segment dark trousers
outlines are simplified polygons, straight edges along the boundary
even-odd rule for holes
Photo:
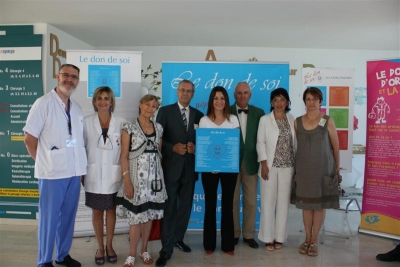
[[[183,241],[183,239],[187,229],[190,217],[192,206],[195,183],[195,181],[186,181],[181,178],[179,180],[172,182],[166,181],[166,189],[168,196],[166,203],[166,208],[164,211],[164,216],[161,225],[161,236],[162,248],[160,252],[170,256],[172,255],[175,242]]]
[[[202,173],[202,181],[205,197],[205,211],[204,220],[203,243],[204,250],[210,250],[214,251],[216,247],[216,216],[217,192],[219,181],[221,181],[222,196],[221,203],[221,250],[225,252],[234,251],[234,234],[233,211],[233,199],[236,185],[237,173],[219,173],[215,174],[211,173]]]

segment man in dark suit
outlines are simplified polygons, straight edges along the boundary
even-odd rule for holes
[[[258,173],[259,163],[258,163],[256,147],[258,126],[260,118],[265,114],[263,110],[254,106],[248,105],[251,95],[251,91],[249,85],[245,82],[239,82],[235,88],[234,96],[236,101],[230,108],[230,113],[238,116],[241,128],[240,157],[240,171],[238,175],[233,203],[234,228],[235,244],[236,245],[242,232],[244,242],[248,243],[251,248],[258,248],[258,243],[254,240],[255,230],[255,222],[257,207],[257,195]],[[240,225],[239,209],[240,195],[240,187],[242,187],[243,195],[243,218],[242,231]]]
[[[183,80],[179,83],[177,91],[178,102],[161,108],[158,113],[157,122],[161,124],[164,129],[162,141],[162,163],[166,188],[168,196],[167,204],[161,226],[161,236],[162,248],[160,252],[160,256],[156,262],[156,266],[165,266],[167,261],[172,255],[174,246],[179,248],[182,252],[191,252],[190,247],[183,243],[183,239],[188,226],[192,205],[195,183],[198,176],[195,170],[195,130],[198,126],[200,120],[204,115],[198,110],[189,105],[194,93],[194,84],[188,80]]]

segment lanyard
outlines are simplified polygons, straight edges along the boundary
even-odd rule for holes
[[[66,114],[68,118],[67,124],[68,122],[68,127],[69,135],[72,136],[72,127],[71,122],[70,107],[70,99],[68,99],[68,103],[67,108],[65,111],[66,111]]]

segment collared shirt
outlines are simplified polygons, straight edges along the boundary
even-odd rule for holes
[[[239,114],[238,110],[241,109],[241,108],[236,105],[236,107],[240,124],[242,134],[243,142],[245,143],[246,136],[247,120],[248,114],[244,113],[246,112],[242,112]],[[243,109],[248,109],[248,106],[247,106]]]
[[[25,126],[23,130],[38,139],[37,151],[34,177],[42,179],[59,179],[85,175],[87,170],[87,159],[83,135],[83,117],[81,108],[77,102],[70,98],[71,132],[72,136],[69,134],[68,119],[66,112],[66,107],[62,100],[54,90],[53,90],[36,100],[29,112]],[[72,137],[76,142],[74,147],[67,147],[66,140]]]
[[[185,107],[179,103],[179,102],[178,100],[178,105],[181,113],[182,115],[182,109],[184,108],[186,109],[185,113],[187,122],[187,126],[188,128],[189,120],[189,112],[190,114],[189,109],[189,105]]]

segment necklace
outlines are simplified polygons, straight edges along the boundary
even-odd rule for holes
[[[104,122],[101,118],[99,115],[98,117],[100,121],[101,128],[108,128],[111,116],[112,115],[108,114],[108,117],[105,123]]]
[[[306,115],[307,120],[307,123],[311,126],[312,126],[319,122],[320,118],[320,117],[319,113],[318,116],[315,118],[311,119],[307,116]]]
[[[140,122],[142,121],[138,119],[138,121],[140,125],[140,126],[145,134],[151,134],[153,131],[153,126],[151,121],[150,120],[145,122]]]

